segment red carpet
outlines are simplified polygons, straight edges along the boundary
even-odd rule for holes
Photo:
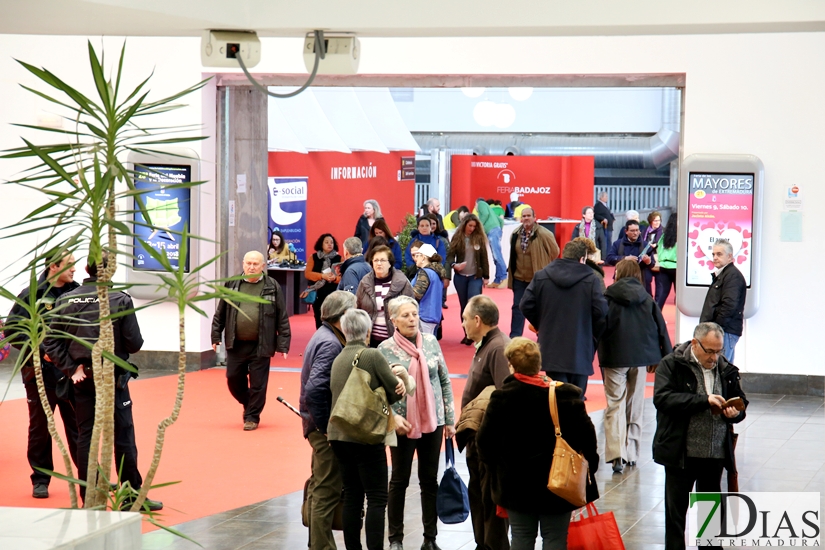
[[[243,433],[241,408],[227,392],[223,368],[188,374],[183,408],[178,422],[167,430],[166,445],[155,482],[181,481],[182,483],[154,491],[149,495],[166,503],[162,520],[169,526],[300,490],[309,474],[310,447],[302,437],[300,419],[274,399],[280,395],[297,407],[299,392],[299,372],[271,372],[267,403],[259,430]],[[31,497],[30,471],[26,458],[27,407],[24,398],[0,404],[0,473],[0,506],[67,507],[69,502],[66,484],[56,480],[50,484],[51,499],[38,500]],[[133,381],[132,388],[141,472],[146,473],[153,451],[156,424],[168,414],[173,403],[176,381],[173,375],[158,378]],[[460,326],[458,300],[455,295],[449,297],[442,347],[451,374],[467,374],[474,349],[459,343],[464,334]],[[273,358],[272,367],[301,367],[303,349],[314,331],[314,321],[311,314],[291,318],[293,332],[292,351],[288,359]],[[509,330],[512,294],[509,290],[484,290],[496,301],[501,311],[500,327]],[[587,407],[589,411],[604,409],[605,403],[601,385],[589,384]],[[457,406],[465,384],[465,379],[453,379],[453,390]],[[664,315],[673,328],[674,305],[667,305]],[[62,470],[61,462],[55,449],[56,470]],[[597,367],[592,380],[601,379]],[[144,531],[155,529],[145,522]],[[652,395],[652,388],[647,387],[646,396]],[[535,339],[535,335],[525,330],[527,336]]]

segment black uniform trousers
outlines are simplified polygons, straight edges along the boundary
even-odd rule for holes
[[[142,485],[142,477],[138,469],[138,460],[132,411],[132,402],[128,385],[122,389],[115,388],[114,430],[115,470],[120,473],[119,478],[121,484],[128,481],[133,489],[139,489]],[[89,454],[94,421],[96,397],[92,369],[85,367],[86,379],[74,385],[78,430],[78,478],[85,481],[89,460]],[[85,498],[85,488],[80,488],[81,497]],[[108,477],[110,472],[104,472]]]
[[[27,458],[32,470],[31,480],[33,485],[50,483],[52,477],[35,469],[39,468],[54,471],[53,452],[51,436],[48,430],[48,422],[38,394],[36,379],[32,379],[24,383],[27,399],[29,418]],[[74,464],[78,465],[77,446],[78,433],[74,402],[69,400],[59,399],[55,393],[56,379],[53,367],[43,366],[43,377],[47,398],[52,412],[59,409],[64,426],[67,445]]]
[[[689,505],[689,494],[692,490],[695,482],[697,492],[721,492],[721,479],[724,463],[723,459],[698,458],[686,457],[684,468],[666,466],[665,499],[666,529],[666,550],[686,550],[685,536],[686,518]]]
[[[257,352],[258,345],[257,341],[246,341],[235,339],[232,349],[227,350],[227,382],[230,393],[244,408],[243,418],[245,422],[260,422],[260,416],[266,402],[266,397],[269,375],[270,357],[258,357]]]
[[[468,487],[471,517],[477,550],[509,550],[510,542],[508,537],[509,521],[496,515],[496,505],[492,499],[492,480],[491,473],[480,459],[476,446],[475,436],[467,440],[466,451],[466,461],[470,477]]]

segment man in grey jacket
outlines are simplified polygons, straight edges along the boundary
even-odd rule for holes
[[[244,431],[256,430],[266,401],[270,359],[277,351],[287,357],[291,335],[283,294],[279,284],[263,272],[266,265],[263,255],[257,251],[249,251],[243,258],[244,279],[227,281],[225,286],[230,289],[257,298],[263,298],[267,302],[244,301],[228,306],[225,300],[219,301],[213,318],[211,339],[214,351],[221,342],[224,331],[227,354],[227,381],[230,392],[235,399],[244,406]]]
[[[307,513],[310,535],[310,549],[315,550],[334,550],[336,546],[332,532],[332,525],[335,509],[341,499],[342,479],[337,460],[327,438],[327,428],[331,410],[332,393],[330,387],[330,377],[332,364],[347,342],[341,329],[340,320],[346,311],[356,307],[355,294],[339,290],[332,293],[324,301],[321,307],[322,325],[310,339],[305,350],[301,375],[300,410],[303,421],[303,433],[312,448],[311,475],[307,491]]]

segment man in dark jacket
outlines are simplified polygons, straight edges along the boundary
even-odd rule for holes
[[[462,411],[489,386],[501,389],[504,381],[510,374],[507,359],[504,354],[504,349],[511,340],[498,328],[499,312],[494,301],[487,296],[479,295],[470,299],[462,316],[462,325],[468,337],[478,346],[475,353],[469,372],[461,403]],[[470,429],[457,436],[460,448],[466,445],[466,461],[470,476],[468,488],[472,523],[477,550],[505,550],[510,548],[508,537],[508,520],[496,516],[496,506],[492,499],[492,480],[491,473],[480,460],[476,445],[475,435]]]
[[[598,340],[604,329],[608,307],[602,291],[602,283],[594,271],[585,264],[587,249],[582,242],[571,241],[565,245],[562,257],[535,274],[520,303],[520,309],[532,325],[537,329],[542,358],[542,368],[553,380],[570,383],[579,387],[584,397],[588,378],[593,372],[592,364]]]
[[[653,401],[657,411],[657,427],[653,444],[653,460],[665,467],[666,550],[685,550],[685,527],[690,493],[695,483],[697,492],[720,492],[722,469],[734,470],[734,450],[731,424],[741,422],[745,417],[746,398],[740,386],[739,370],[722,356],[724,332],[716,323],[701,323],[695,328],[692,341],[680,345],[660,362],[656,375]],[[741,412],[725,401],[736,397],[741,398]]]
[[[257,298],[263,298],[267,302],[243,301],[231,306],[223,300],[219,301],[213,318],[211,337],[214,351],[221,342],[224,330],[227,355],[227,382],[231,394],[244,408],[244,431],[256,430],[266,401],[270,358],[278,351],[286,360],[289,349],[291,333],[282,290],[277,282],[264,273],[266,264],[263,256],[258,250],[245,253],[243,260],[244,278],[227,282],[225,286],[230,289]]]
[[[746,300],[747,286],[745,279],[733,260],[733,249],[728,239],[717,239],[713,247],[713,262],[716,269],[712,276],[712,282],[707,292],[700,318],[700,322],[714,322],[721,326],[725,332],[724,337],[723,354],[728,362],[733,362],[735,347],[743,332],[743,314]]]
[[[344,261],[340,268],[341,280],[338,286],[338,290],[347,291],[354,295],[362,278],[371,271],[370,265],[366,262],[362,252],[363,245],[359,238],[355,237],[350,237],[343,242],[343,255]]]
[[[652,256],[646,253],[643,254],[646,243],[640,239],[641,232],[639,222],[634,220],[628,220],[625,225],[625,237],[616,240],[611,247],[606,259],[606,264],[615,266],[620,261],[626,258],[630,258],[639,262],[642,270],[649,269],[654,263]]]
[[[606,245],[607,249],[609,250],[613,243],[612,238],[615,218],[608,205],[609,196],[607,192],[603,192],[599,194],[597,203],[594,206],[594,218],[603,226],[604,230]]]
[[[445,239],[449,239],[449,235],[447,231],[444,227],[443,217],[440,213],[440,209],[441,205],[439,200],[436,198],[430,198],[426,204],[427,208],[427,213],[434,215],[437,219],[440,230],[436,232],[436,236],[441,237]]]
[[[90,457],[90,449],[95,417],[96,395],[91,349],[75,340],[66,338],[48,337],[45,343],[46,352],[64,375],[72,377],[75,398],[78,433],[77,453],[78,461],[78,478],[85,481]],[[80,287],[64,294],[56,301],[55,308],[58,316],[51,326],[53,335],[68,333],[93,345],[100,336],[100,311],[97,293],[97,264],[89,264],[85,267],[89,276]],[[138,468],[138,460],[132,409],[133,404],[128,385],[130,378],[136,377],[138,373],[129,372],[115,365],[114,417],[114,436],[115,456],[121,483],[128,481],[133,489],[139,490],[143,480]],[[127,362],[131,354],[138,353],[144,343],[131,298],[127,293],[109,290],[110,315],[119,315],[113,319],[114,355]],[[161,510],[164,504],[147,499],[144,504],[151,510]],[[104,251],[102,262],[104,269],[107,263],[107,255]],[[81,497],[85,499],[85,487],[80,487]]]
[[[48,486],[52,477],[36,469],[54,470],[52,444],[46,415],[39,396],[32,357],[23,363],[21,371],[27,398],[29,417],[27,456],[32,472],[33,498],[49,498]],[[35,300],[42,314],[52,310],[57,299],[63,294],[80,287],[74,280],[75,260],[73,255],[64,251],[52,250],[47,253],[46,269],[38,279],[35,291]],[[43,381],[48,402],[52,412],[58,407],[63,422],[69,451],[76,466],[77,464],[77,426],[73,397],[59,398],[56,393],[57,381],[65,377],[49,359],[42,344],[39,350]],[[31,317],[22,303],[29,304],[31,288],[26,288],[18,296],[19,302],[14,305],[6,321],[5,336],[11,338],[18,334],[10,343],[25,355],[29,354],[30,342],[25,334],[19,332],[24,328],[15,324]]]
[[[340,319],[347,310],[356,308],[355,293],[335,291],[326,298],[321,307],[322,325],[310,339],[304,353],[301,375],[300,410],[303,421],[303,433],[312,448],[311,475],[307,493],[307,500],[311,550],[326,550],[336,548],[332,532],[332,525],[335,509],[341,497],[342,479],[337,460],[327,438],[327,427],[331,411],[332,394],[330,387],[330,377],[332,364],[347,342],[341,330]]]

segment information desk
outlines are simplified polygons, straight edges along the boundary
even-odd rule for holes
[[[305,267],[288,268],[269,266],[267,270],[268,275],[274,279],[280,284],[285,300],[288,316],[306,313],[308,310],[308,305],[301,300],[300,295],[308,284],[304,277]]]

